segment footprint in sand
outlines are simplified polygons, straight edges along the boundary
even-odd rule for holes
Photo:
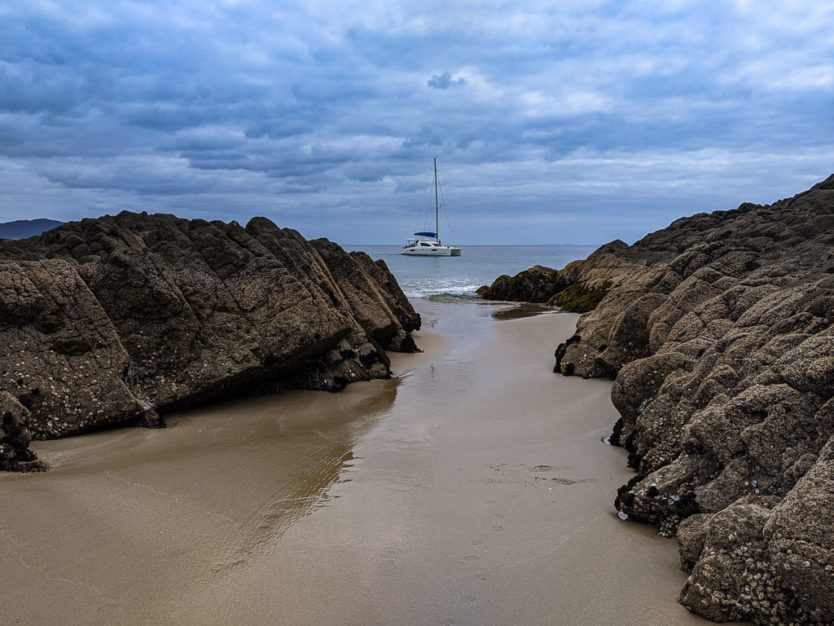
[[[550,480],[562,485],[572,485],[591,481],[594,479],[568,479],[555,477],[550,479]]]
[[[567,486],[592,481],[595,479],[572,479],[560,477],[551,477],[549,480],[558,484]],[[529,468],[529,472],[544,473],[560,469],[569,469],[565,467],[555,468],[551,466],[542,464]],[[539,477],[535,477],[536,480],[547,480],[547,479]]]

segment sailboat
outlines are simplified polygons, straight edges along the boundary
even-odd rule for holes
[[[401,254],[411,256],[431,256],[435,257],[452,256],[461,256],[461,249],[458,247],[443,245],[439,237],[439,205],[438,188],[437,165],[437,157],[434,157],[434,184],[435,206],[435,232],[418,232],[414,233],[414,237],[408,238],[406,244],[403,248]]]

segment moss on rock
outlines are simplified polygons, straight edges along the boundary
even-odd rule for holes
[[[575,282],[563,290],[553,296],[548,302],[548,304],[556,304],[562,309],[566,311],[582,313],[592,311],[606,295],[610,286],[608,283],[600,287],[594,287],[588,286],[582,282]]]

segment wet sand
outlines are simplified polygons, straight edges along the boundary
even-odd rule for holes
[[[503,321],[494,319],[495,305],[422,302],[425,330],[416,335],[424,353],[393,357],[398,379],[354,384],[341,393],[295,392],[207,407],[170,417],[165,430],[126,429],[34,445],[54,469],[44,475],[0,475],[0,623],[23,624],[659,624],[703,622],[675,602],[686,575],[680,569],[674,542],[660,538],[652,528],[620,521],[611,507],[616,488],[630,477],[622,451],[602,443],[616,417],[608,382],[558,377],[551,373],[555,344],[572,333],[577,316],[557,313]]]

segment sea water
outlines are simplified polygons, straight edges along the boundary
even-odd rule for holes
[[[406,256],[401,254],[402,247],[398,245],[344,245],[346,250],[361,250],[367,253],[375,260],[383,260],[396,278],[408,298],[423,298],[442,297],[468,299],[476,298],[476,289],[483,285],[489,285],[502,274],[514,275],[535,265],[540,265],[560,269],[573,260],[584,259],[599,246],[589,245],[537,246],[462,246],[461,257],[426,257]]]

